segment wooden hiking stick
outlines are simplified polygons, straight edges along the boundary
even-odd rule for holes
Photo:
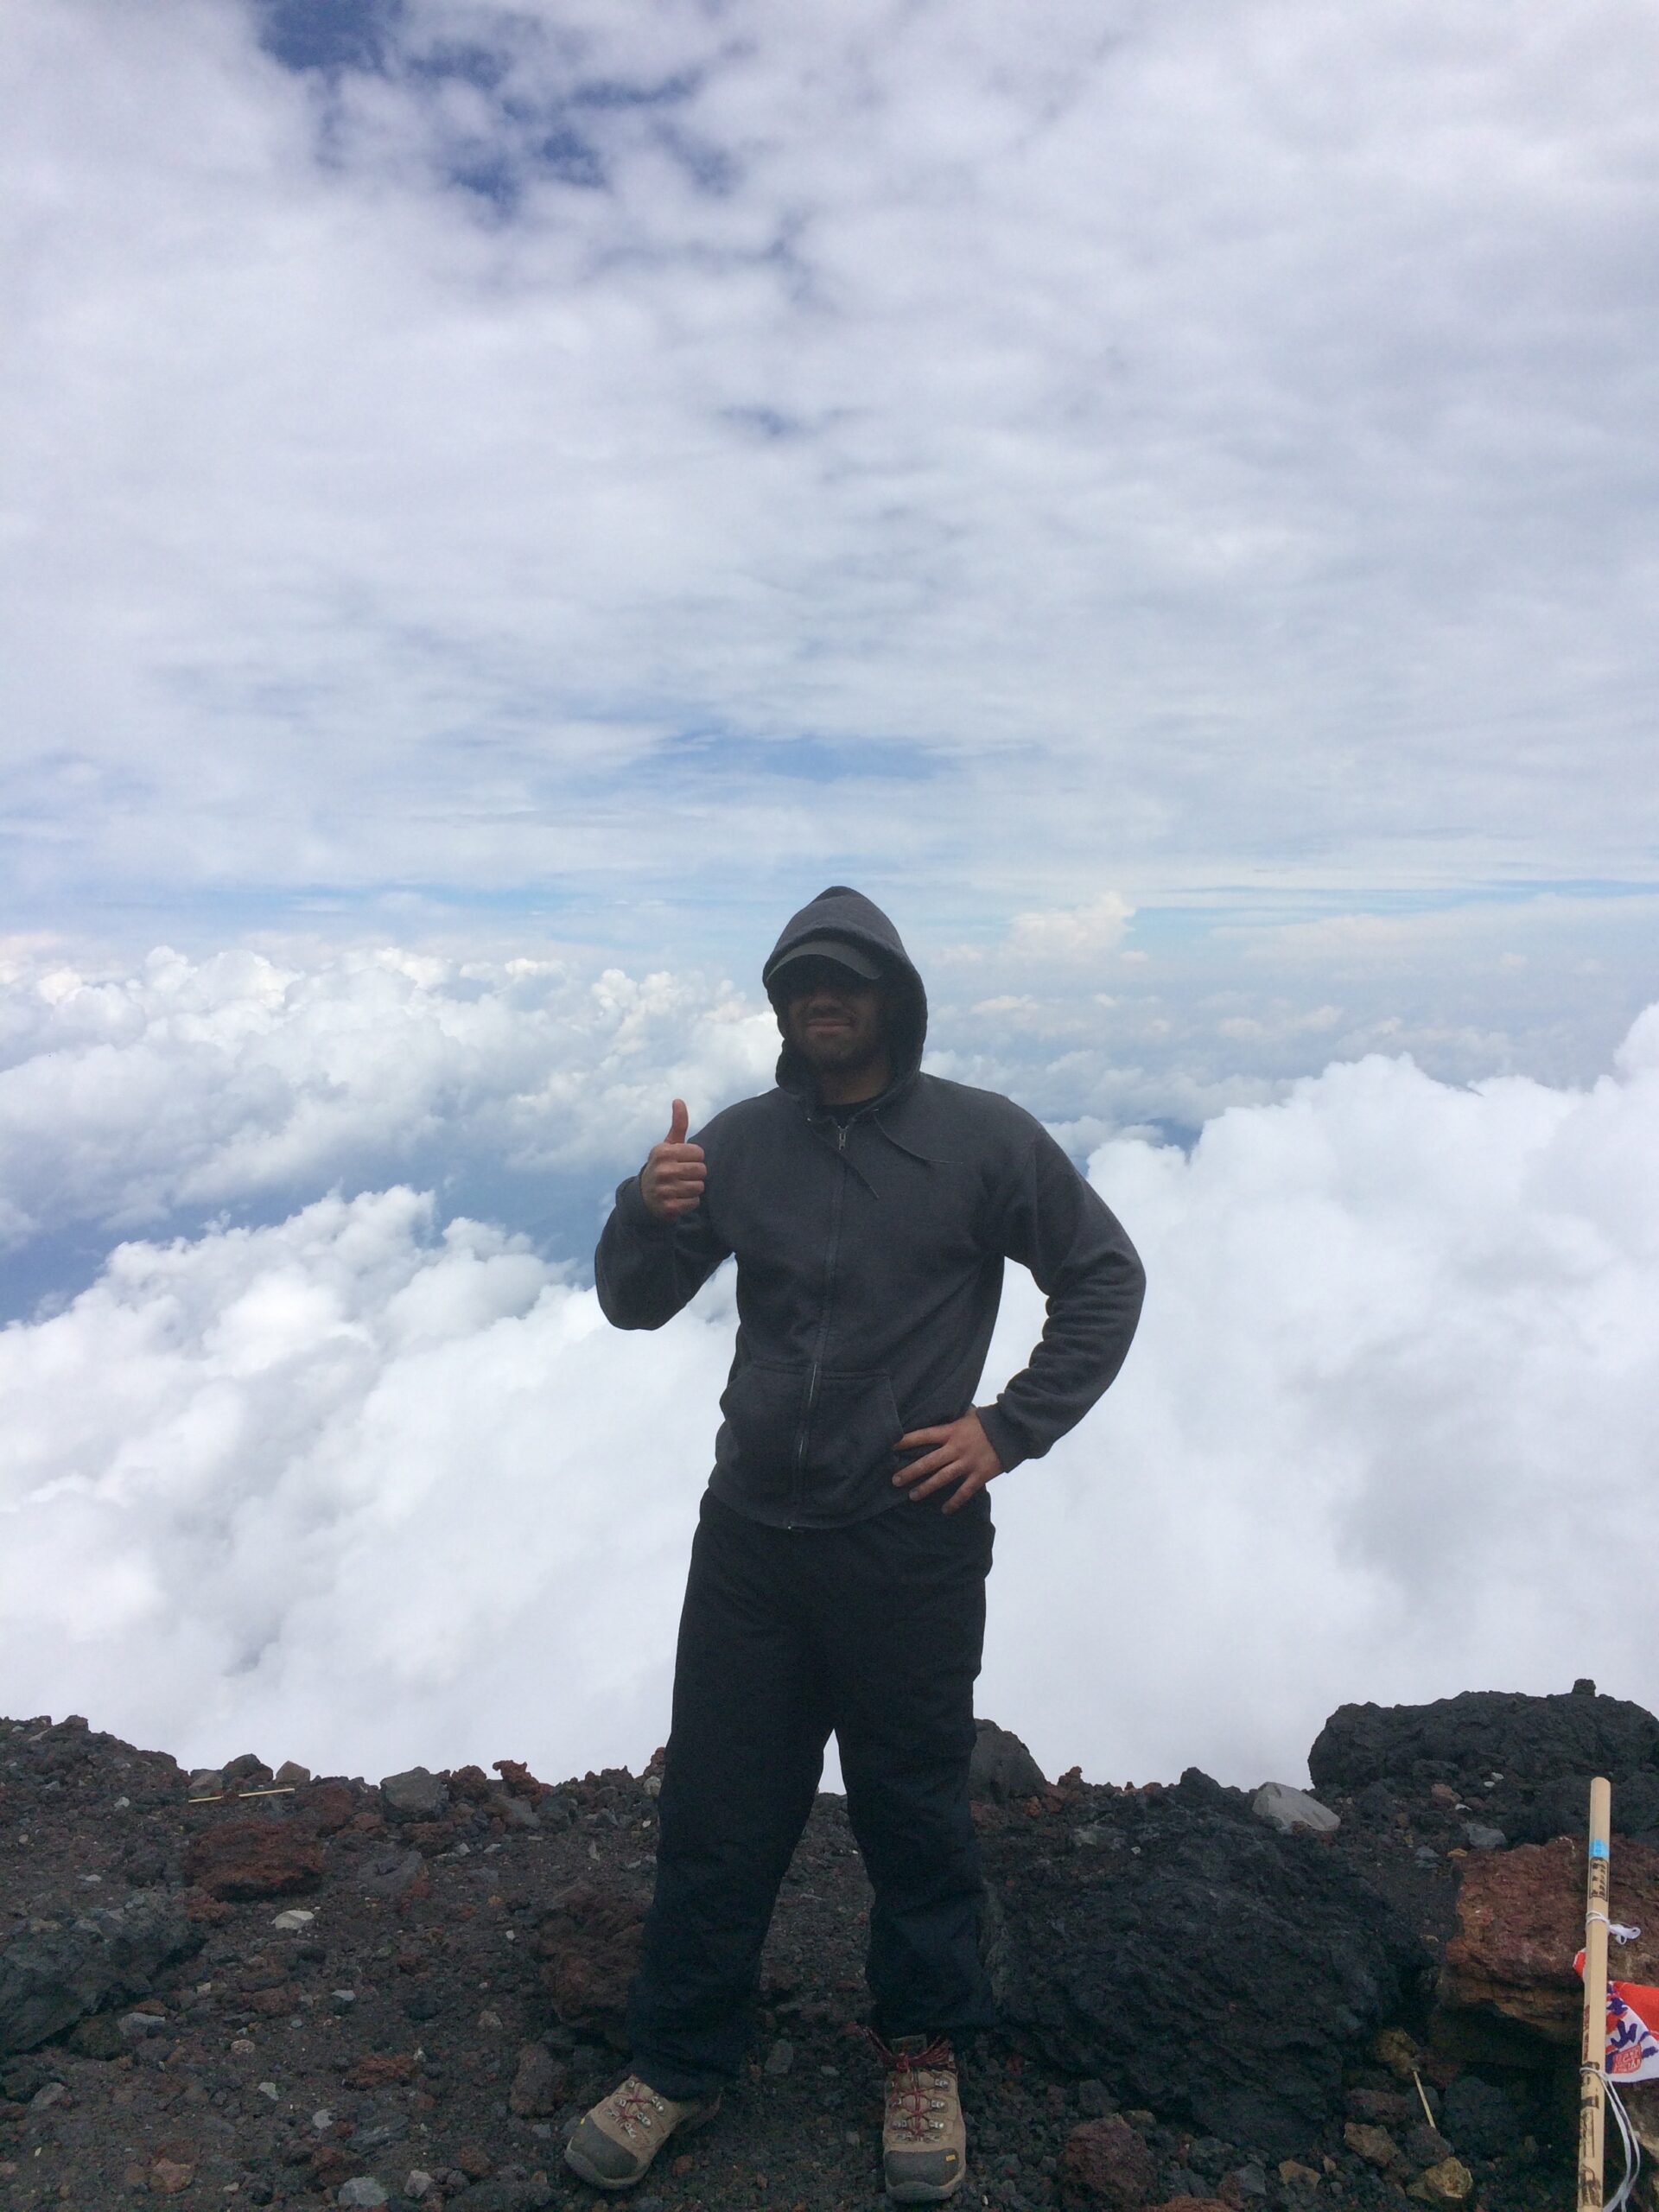
[[[1603,2212],[1604,2181],[1608,1938],[1609,1931],[1611,1785],[1607,1779],[1597,1777],[1590,1784],[1577,2196],[1577,2212]]]

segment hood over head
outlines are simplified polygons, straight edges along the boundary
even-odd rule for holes
[[[775,1007],[779,1004],[773,985],[785,955],[805,943],[829,940],[843,942],[875,961],[894,996],[889,1020],[888,1043],[895,1082],[912,1076],[919,1066],[926,1035],[927,1013],[925,988],[891,919],[872,901],[849,887],[830,886],[785,924],[764,967],[762,981]],[[778,1061],[777,1079],[781,1087],[797,1091],[808,1087],[808,1073],[792,1048],[786,1043]]]

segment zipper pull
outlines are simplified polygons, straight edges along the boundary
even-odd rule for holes
[[[849,1126],[846,1122],[837,1123],[837,1151],[844,1154]]]

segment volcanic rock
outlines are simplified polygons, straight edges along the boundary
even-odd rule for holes
[[[272,1771],[255,1753],[249,1752],[238,1756],[226,1764],[221,1771],[226,1783],[256,1787],[270,1784],[274,1778]]]
[[[380,1784],[383,1808],[388,1820],[429,1821],[439,1818],[448,1804],[449,1792],[442,1778],[419,1765],[404,1772],[384,1778]]]
[[[999,1804],[1030,1797],[1048,1789],[1047,1779],[1023,1743],[1016,1735],[982,1718],[976,1721],[976,1741],[970,1766],[969,1789],[973,1798]]]
[[[1251,1798],[1251,1809],[1260,1818],[1286,1834],[1300,1828],[1314,1834],[1333,1833],[1341,1826],[1340,1817],[1311,1795],[1281,1783],[1264,1783]]]
[[[991,1840],[986,1853],[1000,1911],[987,1954],[1006,2019],[1051,2063],[1103,2080],[1123,2104],[1186,2117],[1223,2139],[1285,2155],[1306,2149],[1340,2098],[1342,2064],[1427,1983],[1430,1954],[1397,1912],[1319,1840],[1276,1834],[1254,1817],[1243,1796],[1196,1777],[1171,1791],[1082,1791],[1076,1815],[1096,1834],[1096,1848],[1054,1855],[1018,1831]]]
[[[1443,2008],[1497,2016],[1555,2044],[1577,2044],[1580,2032],[1583,1989],[1573,1963],[1583,1941],[1583,1846],[1568,1839],[1465,1859],[1457,1903],[1457,1931],[1446,1949],[1440,1994]],[[1637,1923],[1646,1933],[1629,1947],[1617,1947],[1611,1969],[1618,1978],[1643,1982],[1659,1980],[1659,1848],[1622,1841],[1612,1861],[1616,1920]]]
[[[1346,2146],[1370,2164],[1380,2170],[1385,2170],[1396,2164],[1401,2158],[1400,2148],[1384,2127],[1363,2122],[1349,2121],[1344,2126],[1344,2138]]]
[[[581,2197],[558,2162],[561,2139],[619,2075],[614,2051],[650,1880],[658,1809],[645,1777],[618,1768],[543,1787],[517,1761],[458,1770],[439,1820],[398,1819],[383,1791],[334,1777],[261,1803],[192,1805],[178,1764],[87,1728],[0,1720],[0,1959],[11,1982],[29,1944],[64,1939],[149,1891],[212,1921],[155,1974],[77,1993],[58,2037],[0,2061],[0,2202],[22,2211],[152,2201],[323,2207],[349,2183],[375,2181],[401,2202],[499,2212]],[[1516,2076],[1502,2103],[1433,2037],[1400,1923],[1437,1947],[1452,1932],[1465,1823],[1512,1820],[1580,1777],[1488,1785],[1499,1770],[1376,1784],[1332,1804],[1343,1826],[1327,1837],[1281,1836],[1252,1815],[1248,1796],[1191,1770],[1174,1789],[1046,1783],[1016,1745],[993,1795],[976,1802],[988,1876],[987,1955],[1018,2017],[966,2052],[976,2194],[1003,2212],[1112,2212],[1184,2196],[1185,2212],[1405,2212],[1404,2184],[1450,2158],[1478,2173],[1482,2212],[1548,2212],[1571,2197],[1572,2112],[1550,2107],[1547,2075]],[[868,1892],[842,1800],[825,1793],[814,1805],[761,1961],[759,2033],[721,2127],[671,2158],[639,2211],[824,2212],[870,2201],[880,2083],[858,2055]],[[260,1836],[328,1840],[316,1890],[296,1908],[180,1888],[185,1851],[256,1815]],[[1065,2156],[1077,2122],[1109,2120],[1121,2102],[1127,2145],[1117,2157]],[[1344,2120],[1386,2128],[1406,2155],[1381,2173],[1344,2148]],[[1642,1918],[1621,1891],[1633,1856],[1614,1843],[1614,1916]],[[1581,1873],[1567,1882],[1569,1939],[1579,1932]],[[1414,2067],[1445,2134],[1424,2126]],[[1615,1826],[1637,1785],[1616,1783]]]
[[[1476,1783],[1489,1774],[1530,1781],[1601,1774],[1618,1783],[1659,1777],[1659,1719],[1632,1702],[1594,1694],[1592,1686],[1586,1692],[1540,1697],[1498,1692],[1469,1692],[1421,1706],[1344,1705],[1329,1718],[1309,1753],[1309,1770],[1316,1790],[1351,1794],[1374,1783],[1405,1780],[1421,1787],[1462,1778]]]
[[[510,2112],[521,2118],[543,2118],[557,2110],[564,2094],[565,2079],[563,2069],[556,2066],[550,2052],[540,2044],[526,2044],[520,2052],[508,2099]]]
[[[272,1897],[310,1890],[319,1885],[326,1867],[320,1844],[290,1823],[267,1819],[228,1821],[206,1829],[192,1839],[185,1855],[186,1877],[213,1898],[237,1901]]]
[[[1118,2114],[1084,2121],[1071,2130],[1059,2161],[1061,2196],[1068,2208],[1108,2207],[1110,2212],[1136,2212],[1152,2198],[1157,2182],[1157,2164],[1145,2139]]]
[[[1449,2158],[1427,2169],[1411,2186],[1408,2194],[1431,2205],[1456,2206],[1464,2203],[1473,2193],[1474,2179],[1470,2169],[1456,2158]]]
[[[569,2026],[595,2031],[621,2048],[626,2044],[624,2017],[628,1988],[639,1964],[645,1903],[643,1891],[596,1882],[575,1884],[560,1896],[537,1932],[537,1950],[546,1961],[543,1980],[559,2019]]]
[[[1464,2073],[1449,2084],[1441,2101],[1440,2131],[1449,2140],[1450,2147],[1466,2158],[1497,2158],[1517,2147],[1524,2133],[1516,2106],[1503,2091],[1473,2073]]]
[[[67,1927],[24,1933],[0,1949],[0,2057],[31,2050],[82,2018],[117,2002],[130,2002],[147,1994],[160,1971],[198,1949],[202,1940],[174,1899],[161,1892],[138,1891],[117,1907],[92,1911]]]

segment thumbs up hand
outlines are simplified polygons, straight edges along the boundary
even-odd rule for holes
[[[676,1098],[672,1103],[671,1123],[667,1136],[652,1147],[641,1173],[641,1190],[647,1209],[658,1220],[670,1224],[694,1211],[702,1197],[707,1179],[702,1147],[686,1141],[690,1119],[684,1101]]]

